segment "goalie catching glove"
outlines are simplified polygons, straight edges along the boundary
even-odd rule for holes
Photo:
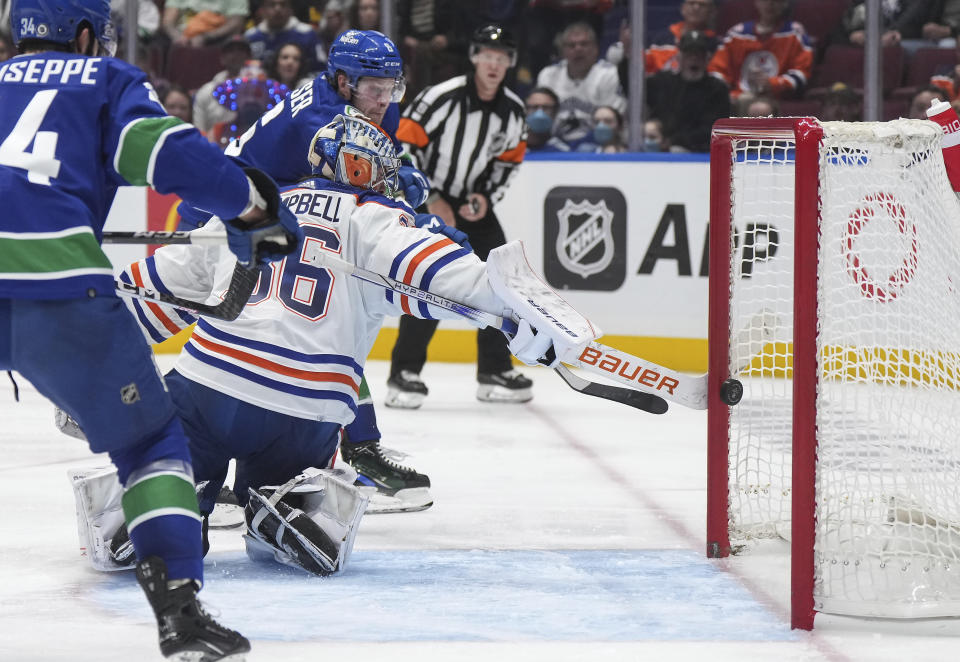
[[[253,168],[243,168],[250,184],[250,201],[240,218],[225,221],[228,245],[240,264],[246,268],[278,260],[296,251],[303,239],[303,233],[295,216],[290,210],[281,204],[278,187],[270,177],[261,171]],[[259,220],[246,220],[253,213]]]
[[[490,251],[486,264],[490,285],[497,295],[512,312],[519,328],[515,334],[508,334],[510,352],[526,365],[543,365],[554,368],[562,361],[572,362],[589,343],[601,335],[600,329],[568,304],[537,275],[530,266],[520,242],[514,241]]]

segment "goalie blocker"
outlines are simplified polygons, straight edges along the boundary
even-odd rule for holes
[[[539,364],[554,368],[567,356],[577,354],[592,341],[601,336],[601,331],[541,280],[529,264],[520,242],[510,242],[491,251],[488,256],[486,267],[491,288],[518,319],[518,331],[510,340],[510,351],[521,361],[528,365]]]

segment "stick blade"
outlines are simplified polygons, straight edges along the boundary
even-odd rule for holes
[[[163,293],[159,293],[160,301],[195,312],[200,315],[227,321],[234,321],[243,310],[259,279],[260,273],[259,267],[245,268],[237,263],[231,278],[231,282],[226,296],[219,304],[210,305],[199,302],[191,301]]]
[[[636,390],[589,381],[574,374],[565,366],[561,364],[553,370],[573,389],[583,394],[620,403],[649,413],[658,415],[666,413],[669,408],[667,401],[656,395]]]

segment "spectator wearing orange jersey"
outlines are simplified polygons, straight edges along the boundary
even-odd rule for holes
[[[744,94],[772,96],[778,98],[794,96],[802,91],[812,73],[813,53],[804,28],[801,24],[787,19],[788,0],[754,0],[758,18],[733,26],[708,65],[708,71],[724,80],[730,89],[731,98],[735,99]]]
[[[710,53],[716,49],[717,33],[712,29],[715,13],[715,0],[683,0],[680,9],[683,20],[672,24],[668,28],[653,36],[645,53],[645,76],[651,76],[663,70],[675,72],[679,70],[678,45],[681,37],[687,32],[696,31],[706,36],[710,41]],[[628,22],[624,20],[620,27],[620,40],[609,47],[606,54],[606,60],[617,65],[621,84],[625,90],[629,89],[629,60],[631,44],[631,30]]]
[[[671,24],[668,29],[653,37],[645,53],[645,71],[648,76],[662,70],[679,71],[678,56],[678,46],[680,39],[686,32],[697,31],[706,36],[711,42],[711,51],[715,49],[716,34],[712,28],[715,12],[715,4],[713,0],[684,0],[679,9],[684,20]]]

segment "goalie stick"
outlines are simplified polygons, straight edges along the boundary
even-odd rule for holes
[[[352,264],[324,252],[318,252],[311,256],[315,264],[346,273],[365,281],[458,314],[485,326],[493,327],[510,334],[517,333],[517,323],[513,320],[477,309]],[[672,399],[682,404],[691,394],[676,395],[671,392],[658,393],[644,390],[643,383],[637,384],[630,382],[628,388],[593,382],[573,374],[567,367],[561,365],[553,370],[573,389],[584,394],[621,403],[654,414],[663,414],[669,409],[666,400]],[[688,385],[690,378],[635,357],[631,357],[638,364],[677,375],[677,384]],[[571,357],[560,357],[563,362],[589,370],[605,370],[599,374],[608,375],[604,368],[594,369],[589,361],[585,363]],[[706,405],[706,377],[696,384],[702,390],[703,409]],[[617,351],[596,343],[591,343],[588,348],[597,347],[612,353]]]
[[[673,371],[657,364],[596,342],[590,342],[580,354],[560,357],[563,362],[603,376],[608,379],[622,383],[626,388],[586,380],[561,367],[555,370],[565,383],[578,392],[618,402],[652,413],[664,413],[667,409],[666,399],[693,409],[705,409],[707,405],[707,375],[692,376]],[[477,309],[354,265],[324,252],[315,252],[311,257],[316,264],[352,275],[357,278],[455,313],[484,326],[490,326],[510,334],[516,334],[517,325],[512,319]],[[131,240],[147,243],[214,243],[227,241],[225,233],[156,232],[146,231],[125,233],[104,233],[104,239]],[[644,398],[634,395],[637,391],[650,397]],[[735,404],[737,397],[732,397],[730,404]]]

